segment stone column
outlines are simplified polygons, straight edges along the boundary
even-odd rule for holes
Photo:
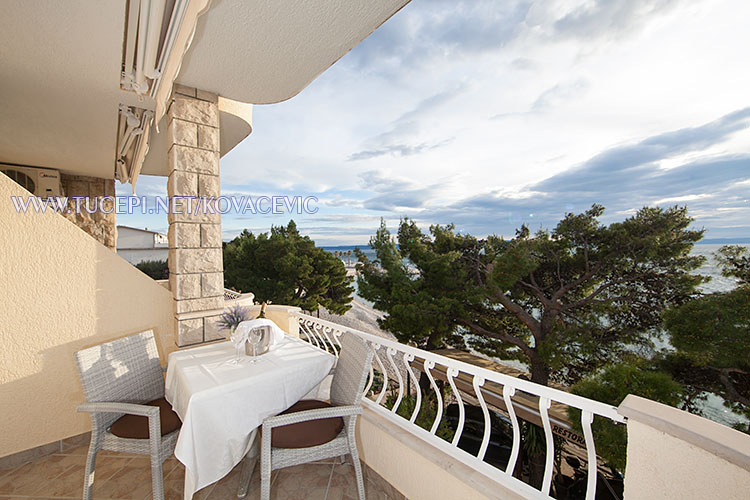
[[[116,218],[114,203],[115,190],[114,179],[108,179],[77,175],[71,175],[62,173],[60,178],[63,195],[68,197],[67,213],[62,211],[63,216],[70,220],[98,241],[112,250],[116,251],[117,232],[116,227]],[[79,198],[76,202],[75,198]]]
[[[216,212],[186,210],[191,197],[216,197],[220,196],[219,157],[219,114],[216,94],[178,86],[168,113],[168,140],[170,144],[168,154],[169,172],[167,192],[173,209],[182,205],[184,213],[170,209],[169,220],[169,256],[170,286],[174,297],[177,333],[176,340],[179,347],[220,339],[225,336],[216,326],[216,321],[223,310],[223,264],[220,214]],[[180,204],[174,197],[183,197]]]

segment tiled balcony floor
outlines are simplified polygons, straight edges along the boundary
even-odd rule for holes
[[[0,471],[0,499],[81,499],[87,445],[59,454],[51,455],[9,471]],[[348,500],[357,498],[355,478],[352,466],[329,460],[274,471],[272,477],[271,500]],[[97,457],[94,491],[94,499],[112,499],[145,500],[152,498],[151,487],[150,460],[147,456],[101,451]],[[199,491],[193,498],[197,500],[218,499],[236,499],[241,465],[238,465],[233,471],[220,481]],[[165,500],[183,500],[184,466],[173,457],[164,462]],[[394,500],[366,477],[365,478],[367,500]],[[259,474],[257,466],[246,499],[259,500]]]

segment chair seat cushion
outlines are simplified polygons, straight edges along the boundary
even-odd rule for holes
[[[336,438],[344,427],[344,420],[340,417],[334,417],[323,419],[318,419],[272,428],[272,447],[279,448],[306,448],[324,444]],[[315,400],[301,400],[281,414],[288,414],[308,410],[333,407],[328,402]]]
[[[138,439],[149,439],[149,432],[148,417],[144,416],[127,414],[123,416],[114,422],[110,428],[110,432],[116,436],[123,438]],[[173,410],[169,402],[164,398],[160,398],[143,404],[150,406],[155,406],[159,408],[161,432],[162,437],[180,428],[181,424],[179,417]]]

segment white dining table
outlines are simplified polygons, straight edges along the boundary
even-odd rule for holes
[[[285,335],[283,339],[274,345],[253,364],[248,357],[241,364],[232,364],[236,351],[231,341],[174,352],[169,355],[166,379],[165,396],[183,422],[175,450],[175,457],[185,465],[185,478],[184,499],[190,500],[195,492],[225,476],[242,460],[254,444],[255,431],[267,417],[278,414],[291,406],[317,386],[329,373],[335,362],[334,356],[295,337]]]

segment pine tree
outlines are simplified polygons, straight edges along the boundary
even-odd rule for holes
[[[319,247],[309,237],[300,235],[293,220],[286,226],[272,227],[270,233],[262,233],[257,236],[246,230],[224,247],[224,270],[225,286],[248,291],[254,293],[257,300],[298,306],[305,310],[314,311],[321,305],[335,314],[343,314],[351,308],[353,278],[347,276],[344,263],[335,256]]]

